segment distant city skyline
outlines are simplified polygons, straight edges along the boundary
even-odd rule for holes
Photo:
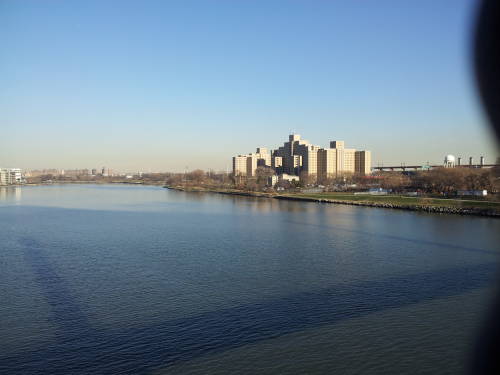
[[[308,139],[347,139],[351,148],[372,150],[372,165],[441,163],[446,154],[495,162],[497,153],[476,96],[470,58],[470,44],[476,3],[466,0],[404,2],[386,0],[359,5],[351,1],[321,2],[276,1],[237,2],[231,1],[52,1],[7,1],[0,2],[0,114],[3,144],[0,150],[0,167],[77,169],[106,167],[125,172],[140,171],[178,171],[198,169],[231,170],[230,158],[257,145],[273,149],[279,146],[284,133],[307,134]]]

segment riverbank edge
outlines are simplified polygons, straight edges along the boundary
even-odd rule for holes
[[[364,202],[307,197],[294,196],[269,193],[241,191],[235,190],[225,190],[195,187],[169,186],[165,185],[164,188],[172,190],[187,192],[210,193],[229,195],[276,199],[285,200],[309,202],[324,203],[357,206],[404,210],[430,213],[467,215],[487,217],[500,218],[500,213],[492,209],[469,208],[449,207],[426,205],[406,205],[390,203]]]
[[[0,185],[0,187],[5,188],[9,187],[13,188],[26,186],[30,187],[31,186],[46,186],[63,185],[67,184],[72,185],[98,185],[117,184],[134,185],[153,186],[157,186],[164,187],[164,182],[153,182],[131,181],[55,181],[53,182],[26,183],[21,184],[5,185]]]

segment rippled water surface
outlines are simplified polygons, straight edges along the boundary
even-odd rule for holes
[[[417,213],[392,210],[178,192],[155,187],[96,185],[58,185],[0,189],[0,373],[17,374],[228,374],[240,373],[299,374],[403,374],[457,374],[462,370],[491,295],[497,271],[500,221],[495,219]]]

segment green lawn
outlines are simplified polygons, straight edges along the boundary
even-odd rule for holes
[[[387,203],[401,205],[426,205],[444,207],[479,208],[485,208],[500,209],[500,202],[483,201],[475,200],[447,199],[434,198],[412,197],[393,195],[361,195],[357,195],[346,193],[297,193],[290,196],[309,198],[338,200],[353,201],[372,203]]]

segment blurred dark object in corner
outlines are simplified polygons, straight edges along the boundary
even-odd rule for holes
[[[483,0],[480,4],[476,28],[474,52],[475,73],[480,96],[489,120],[494,130],[498,144],[500,140],[500,0]],[[482,329],[476,346],[469,373],[474,375],[491,374],[500,375],[500,295],[497,295],[491,310]],[[497,293],[500,293],[500,285],[498,287]]]
[[[497,142],[500,141],[500,34],[500,1],[496,0],[483,0],[480,4],[476,28],[474,52],[476,80],[479,88],[479,93],[490,122],[494,129],[497,138]]]

